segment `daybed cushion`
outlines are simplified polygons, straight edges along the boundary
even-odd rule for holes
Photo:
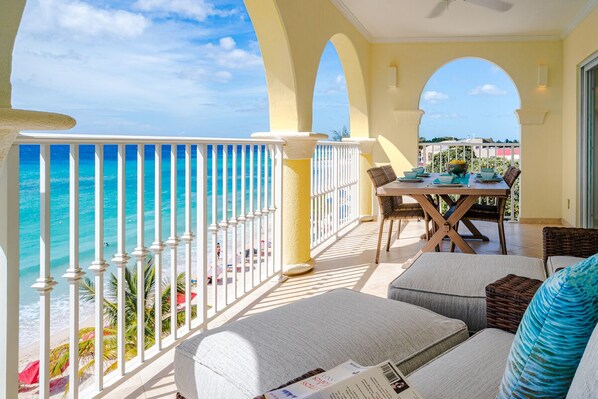
[[[598,320],[598,255],[594,255],[574,266],[569,267],[555,274],[545,281],[536,293],[524,315],[514,340],[500,388],[498,398],[502,399],[523,398],[561,398],[566,396],[577,368]]]
[[[449,319],[416,306],[343,289],[333,291],[239,320],[189,339],[178,346],[175,353],[175,380],[180,393],[187,399],[234,399],[252,398],[315,368],[329,369],[349,359],[365,365],[373,365],[391,358],[406,375],[469,337],[464,322]]]
[[[548,277],[552,276],[557,270],[561,268],[565,268],[576,264],[585,259],[586,258],[567,256],[551,256],[553,257],[548,257],[546,266],[547,272]]]
[[[486,302],[485,287],[509,274],[517,275],[541,280],[545,280],[545,270],[542,260],[536,258],[508,255],[475,255],[452,253],[432,253],[423,254],[404,272],[389,285],[388,298],[421,306],[448,317],[463,320],[467,325],[470,332],[474,333],[486,327]]]
[[[496,397],[514,335],[497,329],[485,329],[468,340],[432,361],[412,374],[408,377],[412,384],[424,399],[495,399]]]
[[[584,352],[584,354],[575,374],[574,378],[567,396],[567,399],[579,399],[598,398],[598,327],[596,327],[588,344]]]

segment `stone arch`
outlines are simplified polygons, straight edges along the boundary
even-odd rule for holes
[[[297,96],[297,85],[293,60],[286,30],[280,15],[276,0],[244,0],[245,5],[253,24],[259,43],[264,64],[268,89],[270,126],[270,131],[306,131],[310,130],[307,124],[311,125],[311,121],[303,121],[298,109]]]
[[[369,137],[369,116],[368,95],[362,65],[356,49],[353,43],[349,37],[341,33],[337,33],[328,40],[332,43],[336,50],[344,71],[349,101],[350,115],[351,137]]]

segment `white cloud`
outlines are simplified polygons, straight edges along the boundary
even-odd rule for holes
[[[230,81],[233,77],[233,76],[230,72],[226,71],[218,71],[214,76],[217,81],[221,83],[226,83]]]
[[[491,95],[500,96],[508,94],[505,90],[501,89],[496,86],[492,84],[485,84],[476,87],[470,90],[469,94],[473,96],[482,95]]]
[[[340,74],[336,76],[335,81],[337,84],[345,86],[345,76]]]
[[[434,104],[442,101],[446,100],[450,97],[446,94],[441,92],[435,91],[431,90],[433,91],[428,91],[424,92],[423,97],[424,101],[429,102],[427,103]]]
[[[262,58],[256,54],[243,49],[237,48],[236,43],[232,37],[224,37],[219,40],[219,44],[217,45],[210,43],[203,47],[207,57],[213,59],[219,66],[232,69],[241,69],[253,66],[261,66],[263,63]]]
[[[39,0],[41,18],[38,29],[49,29],[53,27],[79,35],[90,36],[112,36],[128,38],[137,37],[144,33],[150,24],[149,20],[142,15],[129,12],[124,10],[106,9],[93,6],[85,2],[77,0]]]
[[[219,10],[212,4],[204,0],[138,0],[134,3],[133,7],[142,11],[164,13],[170,15],[176,15],[201,22],[206,20],[209,16],[229,16],[237,13],[237,10],[228,10],[230,11]]]
[[[224,37],[219,40],[220,48],[221,46],[224,50],[229,51],[233,50],[236,46],[236,43],[232,37]]]

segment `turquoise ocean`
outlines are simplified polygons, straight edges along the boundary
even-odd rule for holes
[[[39,145],[20,145],[20,347],[39,340],[39,296],[32,286],[39,276],[40,240]],[[67,327],[70,309],[68,299],[68,284],[62,276],[69,266],[69,147],[65,145],[52,145],[51,150],[50,210],[51,226],[50,230],[51,264],[51,274],[58,283],[51,293],[51,331],[58,331]],[[86,273],[86,277],[93,277],[88,269],[94,259],[94,247],[95,229],[94,220],[95,148],[90,145],[81,145],[80,150],[80,215],[79,219],[80,233],[80,266]],[[109,262],[117,249],[117,145],[105,145],[104,150],[104,224],[105,260]],[[137,145],[126,146],[126,248],[129,255],[136,246],[137,160]],[[228,171],[228,195],[227,216],[231,216],[233,206],[237,207],[237,215],[241,210],[241,204],[244,199],[248,209],[250,194],[257,202],[256,192],[249,193],[249,151],[247,151],[246,165],[241,163],[241,147],[238,146],[237,181],[232,181],[232,152],[229,147],[227,167]],[[155,233],[154,226],[155,171],[154,164],[155,146],[146,144],[144,165],[145,197],[145,246],[149,247],[154,240]],[[171,146],[162,145],[162,193],[163,241],[170,235],[170,180]],[[184,195],[185,191],[184,146],[177,147],[177,229],[179,237],[184,231]],[[218,222],[223,218],[222,191],[223,151],[220,145],[217,158],[218,178],[217,188]],[[192,231],[196,229],[196,182],[197,172],[196,147],[192,145]],[[211,222],[212,180],[212,147],[208,146],[207,172],[208,222]],[[246,172],[246,196],[241,195],[241,172],[244,167]],[[81,315],[91,315],[93,304],[81,303]],[[237,204],[231,203],[233,183],[237,185]],[[115,273],[115,266],[111,264],[106,274]],[[257,175],[257,154],[256,149],[254,171]],[[164,276],[168,276],[168,263],[165,264]],[[253,181],[257,188],[257,176]]]

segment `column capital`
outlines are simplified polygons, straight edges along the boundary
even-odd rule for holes
[[[545,118],[548,113],[548,109],[519,109],[515,111],[518,117],[519,121],[521,125],[540,125],[544,124]]]
[[[395,109],[394,113],[396,121],[399,126],[419,126],[421,122],[421,119],[425,112],[421,109],[405,110],[401,110]]]
[[[251,138],[262,139],[284,140],[283,151],[283,155],[284,159],[291,160],[311,159],[316,145],[317,141],[328,139],[327,135],[318,133],[306,132],[274,131],[276,132],[259,132],[251,134]]]
[[[23,130],[66,130],[71,128],[76,125],[76,120],[66,115],[53,113],[6,108],[0,108],[0,171],[3,167],[4,161],[19,132]]]
[[[377,141],[377,139],[375,138],[343,138],[342,141],[343,142],[359,144],[360,154],[365,155],[372,154],[374,145]]]

